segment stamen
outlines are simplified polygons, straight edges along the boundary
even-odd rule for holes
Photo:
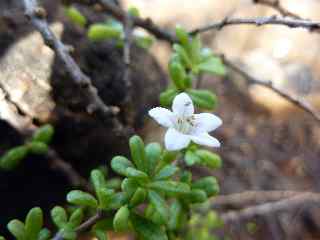
[[[196,119],[192,116],[185,118],[179,118],[177,119],[176,130],[184,134],[189,134],[193,127],[195,126],[195,122],[193,121]]]

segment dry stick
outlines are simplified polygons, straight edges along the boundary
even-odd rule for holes
[[[247,206],[261,204],[268,202],[278,201],[298,195],[304,194],[307,192],[291,191],[283,190],[285,191],[247,191],[239,193],[229,194],[231,195],[220,195],[215,197],[212,202],[212,208],[219,209],[239,209],[243,208]]]
[[[316,121],[320,123],[320,113],[315,110],[311,104],[296,96],[291,95],[279,89],[273,85],[272,81],[265,81],[257,79],[227,59],[222,55],[221,57],[223,61],[228,67],[236,72],[242,76],[247,80],[249,84],[255,84],[263,86],[271,90],[279,95],[285,99],[311,115]]]
[[[221,21],[212,23],[195,29],[190,32],[192,35],[200,33],[215,29],[219,30],[223,28],[224,27],[234,25],[253,25],[257,26],[270,25],[279,25],[286,26],[290,28],[304,28],[311,31],[312,30],[320,29],[320,22],[300,19],[293,19],[285,18],[274,15],[274,16],[263,17],[251,18],[231,18],[227,17],[225,18]]]
[[[80,87],[89,99],[89,102],[87,108],[88,114],[97,113],[102,119],[107,121],[117,113],[117,108],[111,107],[106,106],[100,97],[99,97],[97,89],[93,86],[90,78],[82,72],[78,65],[70,55],[67,48],[53,33],[50,29],[48,24],[45,18],[46,16],[46,12],[43,8],[39,7],[36,0],[22,0],[23,5],[25,10],[25,14],[29,19],[35,28],[39,31],[43,38],[45,42],[57,55],[64,65],[71,78],[76,85]],[[118,131],[121,129],[121,124],[114,117],[113,121]]]
[[[130,15],[127,15],[125,20],[124,23],[124,41],[123,56],[123,60],[125,65],[124,74],[124,82],[126,86],[128,94],[128,96],[129,96],[127,100],[130,100],[131,85],[131,78],[130,80],[131,71],[130,67],[131,61],[131,56],[130,51],[131,49],[132,39],[133,23]]]
[[[295,18],[298,19],[304,19],[297,14],[291,12],[286,9],[281,5],[279,0],[254,0],[252,1],[256,4],[259,4],[263,5],[268,6],[279,12],[282,16]]]
[[[76,228],[75,232],[78,234],[82,232],[87,230],[101,219],[107,216],[101,211],[97,211],[97,213],[88,219]],[[54,240],[62,240],[64,239],[60,232],[59,232],[55,234],[55,236],[51,239]]]
[[[221,219],[227,224],[238,221],[245,221],[258,216],[263,216],[277,212],[285,211],[289,211],[300,207],[305,204],[320,204],[320,193],[313,193],[307,192],[309,193],[302,193],[286,199],[274,202],[268,203],[246,208],[242,210],[238,211],[231,211],[227,213],[220,215]]]

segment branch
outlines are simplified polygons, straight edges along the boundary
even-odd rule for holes
[[[106,217],[104,213],[101,211],[97,211],[97,213],[88,219],[79,226],[75,230],[77,234],[78,234],[89,229],[92,226],[98,221],[104,217]],[[55,234],[55,236],[51,239],[54,240],[62,240],[64,239],[60,232],[59,232]]]
[[[272,81],[265,81],[257,79],[227,59],[223,56],[221,56],[221,57],[223,61],[228,67],[236,72],[245,78],[249,84],[255,84],[263,86],[271,90],[288,101],[295,105],[299,108],[308,113],[318,122],[320,123],[320,113],[313,108],[308,102],[306,102],[302,99],[296,96],[291,95],[279,89],[273,85]]]
[[[265,0],[253,0],[253,3],[258,4],[264,5],[270,7],[279,12],[282,16],[286,17],[290,17],[298,19],[303,19],[298,15],[289,11],[286,9],[281,5],[279,0],[271,0],[273,1]]]
[[[58,170],[66,176],[73,187],[80,187],[87,191],[91,192],[92,190],[91,186],[90,185],[87,180],[80,175],[72,166],[71,164],[67,162],[60,158],[56,151],[51,148],[50,148],[47,155],[49,159],[49,162],[52,168]]]
[[[46,15],[46,11],[42,8],[37,5],[37,0],[21,0],[23,4],[25,10],[25,14],[33,25],[41,34],[47,46],[49,46],[56,53],[57,57],[61,60],[74,83],[83,91],[88,98],[89,102],[87,108],[87,112],[91,114],[95,113],[105,121],[106,121],[112,117],[118,112],[116,108],[106,106],[98,94],[98,90],[93,86],[90,78],[82,72],[78,65],[70,55],[67,48],[53,33],[50,29],[48,24],[45,19]],[[117,128],[120,130],[121,124],[114,118],[114,122]]]
[[[130,49],[131,51],[132,38],[133,24],[132,17],[129,15],[127,15],[125,20],[124,23],[124,39],[123,56],[123,60],[125,65],[124,74],[124,81],[128,92],[128,96],[129,96],[127,100],[130,100],[131,80],[131,71],[130,66],[131,62],[131,58]]]
[[[227,213],[220,215],[221,219],[226,223],[230,223],[238,221],[245,221],[258,216],[262,216],[277,212],[289,211],[300,207],[305,204],[320,204],[320,193],[313,193],[309,192],[307,193],[302,193],[286,199],[274,202],[262,204],[257,206],[249,207],[243,210],[237,211],[231,211]]]
[[[222,195],[216,196],[213,200],[212,204],[212,208],[219,209],[224,209],[228,208],[235,209],[240,209],[251,205],[264,204],[262,203],[277,201],[303,194],[306,192],[292,191],[246,191],[244,192],[227,195]]]
[[[274,15],[272,16],[265,17],[249,18],[230,18],[226,17],[221,21],[212,23],[208,25],[194,29],[190,33],[194,35],[200,33],[215,29],[219,30],[223,28],[224,27],[234,25],[253,25],[257,26],[270,25],[280,25],[285,26],[291,28],[304,28],[311,31],[313,30],[320,29],[320,22],[301,19],[295,19],[285,18]]]

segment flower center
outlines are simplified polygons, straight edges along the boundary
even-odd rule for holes
[[[194,121],[195,121],[194,115],[189,117],[178,117],[175,125],[175,129],[180,132],[184,134],[189,134],[195,125]]]

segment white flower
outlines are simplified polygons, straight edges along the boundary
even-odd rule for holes
[[[215,138],[209,135],[208,132],[213,131],[222,124],[222,120],[213,114],[207,113],[194,114],[194,107],[191,98],[185,93],[181,93],[174,98],[172,108],[172,112],[165,108],[157,107],[150,110],[149,115],[161,125],[168,129],[165,135],[165,146],[167,150],[173,151],[182,149],[187,147],[191,141],[198,144],[213,147],[220,147],[220,142]]]

